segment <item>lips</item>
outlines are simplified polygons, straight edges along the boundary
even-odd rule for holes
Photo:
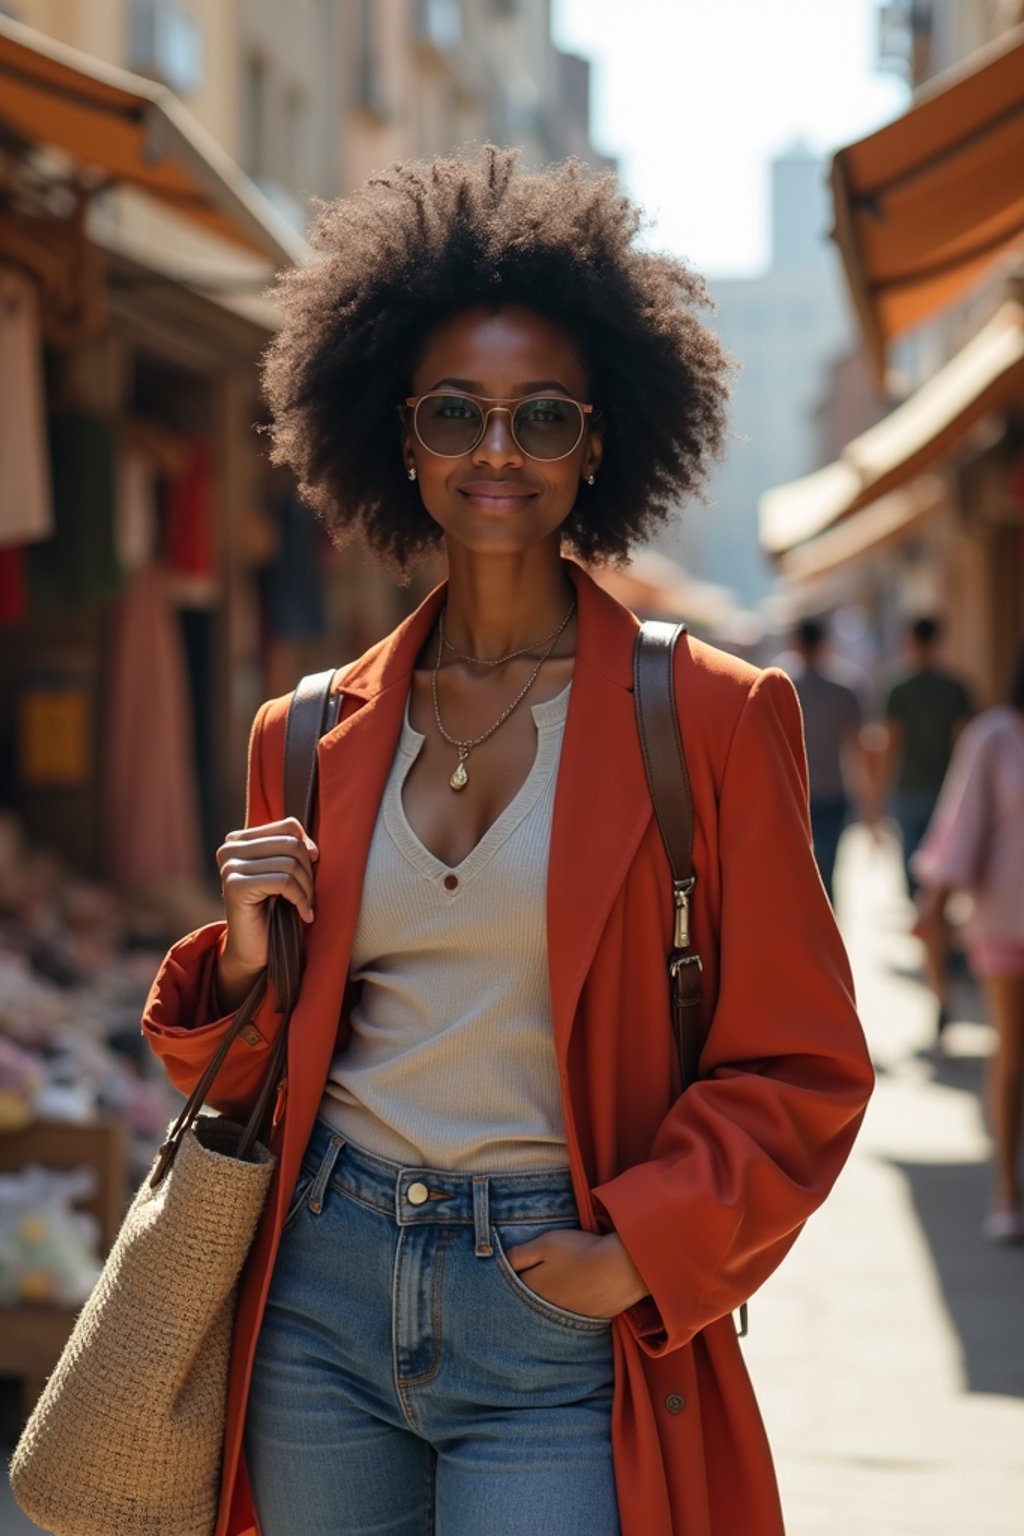
[[[537,493],[521,484],[506,482],[482,481],[469,483],[458,487],[460,494],[480,510],[501,511],[514,510]]]
[[[480,497],[499,499],[524,499],[536,493],[530,488],[517,483],[505,482],[486,481],[482,482],[472,482],[459,487],[461,493],[475,498]]]

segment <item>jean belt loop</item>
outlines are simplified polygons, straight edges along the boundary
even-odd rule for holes
[[[325,1190],[334,1168],[338,1156],[345,1143],[344,1138],[338,1135],[333,1135],[330,1142],[307,1198],[307,1208],[317,1216],[321,1212]]]
[[[490,1236],[489,1182],[488,1176],[474,1176],[472,1181],[473,1191],[473,1202],[475,1253],[476,1257],[492,1257],[493,1251]]]

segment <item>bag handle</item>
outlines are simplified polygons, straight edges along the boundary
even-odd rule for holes
[[[288,1029],[299,991],[304,961],[304,951],[299,917],[293,903],[274,897],[270,902],[267,967],[259,974],[161,1147],[149,1184],[155,1188],[168,1172],[184,1138],[196,1118],[234,1042],[256,1014],[270,986],[283,1019],[260,1090],[235,1155],[244,1160],[263,1131],[286,1060]],[[331,669],[302,678],[289,706],[286,729],[284,776],[284,814],[294,816],[308,829],[315,800],[317,747],[320,736],[336,722],[343,695],[329,692],[336,672]]]
[[[672,948],[668,958],[672,1005],[671,1009],[684,1089],[697,1079],[700,1045],[701,958],[692,948],[690,928],[690,898],[696,879],[692,866],[693,806],[691,789],[679,725],[674,685],[674,653],[686,625],[647,620],[638,631],[634,653],[634,685],[636,716],[650,793],[672,875],[675,916]]]

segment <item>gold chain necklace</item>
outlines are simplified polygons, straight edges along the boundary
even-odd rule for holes
[[[439,625],[439,641],[437,657],[432,673],[432,694],[435,717],[439,732],[443,739],[458,749],[458,763],[449,780],[450,787],[456,791],[461,791],[469,781],[466,765],[471,750],[488,738],[505,722],[533,685],[544,663],[550,655],[558,639],[572,617],[576,606],[574,598],[562,620],[550,638],[549,643],[523,688],[488,729],[476,737],[466,740],[459,740],[448,733],[441,720],[438,696],[438,676],[443,650],[443,638]]]
[[[439,633],[443,646],[457,658],[483,667],[495,667],[535,650],[553,640],[557,640],[568,620],[563,619],[555,629],[546,636],[519,649],[494,659],[481,658],[459,651],[448,638],[445,632],[444,623],[447,609],[446,603],[439,614]]]

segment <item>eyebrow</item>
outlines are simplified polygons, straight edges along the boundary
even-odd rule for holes
[[[548,379],[537,381],[530,381],[518,386],[517,396],[497,397],[495,398],[515,398],[519,395],[532,395],[546,390],[557,391],[572,398],[574,393],[558,380]],[[485,396],[478,381],[451,377],[446,377],[436,382],[427,393],[431,393],[446,388],[454,388],[469,394],[474,394],[482,398],[490,398]]]

